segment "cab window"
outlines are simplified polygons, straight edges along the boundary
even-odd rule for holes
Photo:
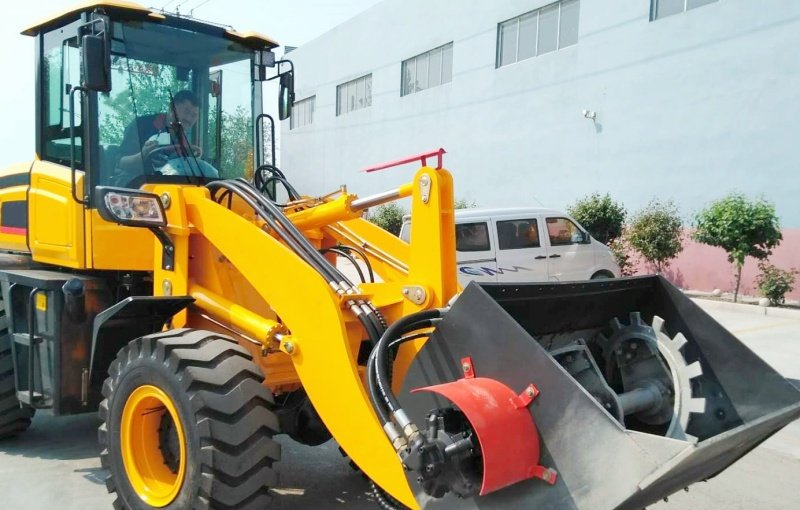
[[[524,219],[504,221],[497,221],[498,246],[500,250],[531,248],[537,248],[541,246],[540,242],[537,219],[533,218],[528,219]]]
[[[490,250],[490,246],[488,226],[485,222],[479,222],[477,223],[470,223],[456,224],[456,250],[462,252],[467,252],[486,251]]]
[[[70,30],[70,26],[44,34],[42,48],[43,70],[42,105],[44,125],[42,127],[43,159],[69,167],[71,158],[70,116],[69,99],[71,88],[80,85],[80,51],[77,45],[77,37],[64,40],[64,33]],[[75,112],[73,118],[75,141],[75,164],[77,169],[83,169],[81,94],[76,92],[75,101]]]
[[[585,244],[589,241],[589,237],[573,222],[567,218],[559,217],[551,217],[546,219],[548,234],[551,246],[560,246],[576,244]]]

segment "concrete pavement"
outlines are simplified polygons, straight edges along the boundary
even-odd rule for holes
[[[97,510],[111,508],[112,496],[107,494],[103,482],[105,475],[100,468],[96,440],[97,418],[93,415],[54,418],[46,413],[39,413],[29,431],[18,437],[0,443],[0,508],[18,510],[57,508],[61,510]],[[795,422],[774,436],[722,474],[708,482],[693,485],[688,493],[682,492],[650,508],[660,510],[797,510],[800,506],[800,491],[796,488],[800,475],[800,422]],[[287,510],[343,508],[358,510],[373,510],[377,507],[367,491],[367,482],[349,467],[332,441],[316,449],[299,445],[282,435],[279,439],[284,446],[283,459],[280,463],[281,485],[275,491],[275,509]],[[764,316],[714,308],[713,304],[701,302],[701,306],[783,374],[791,379],[800,380],[800,312],[797,318]]]

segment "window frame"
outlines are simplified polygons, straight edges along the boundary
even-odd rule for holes
[[[658,7],[660,0],[651,0],[650,5],[650,22],[653,22],[662,19],[670,17],[675,15],[684,14],[689,11],[695,9],[709,5],[713,3],[718,3],[720,0],[711,0],[704,4],[695,6],[689,7],[689,0],[683,0],[683,7],[682,11],[669,14],[662,16],[658,16]]]
[[[525,249],[529,249],[542,248],[541,230],[540,230],[537,217],[532,217],[530,218],[517,218],[505,220],[497,220],[495,223],[495,227],[498,243],[498,251],[503,251]],[[503,246],[500,224],[513,224],[515,232],[517,231],[520,223],[527,223],[534,226],[537,233],[537,238],[538,240],[536,244]],[[515,234],[516,241],[519,241],[516,232]]]
[[[545,222],[545,228],[547,229],[549,245],[553,247],[579,245],[591,244],[591,237],[588,232],[581,228],[575,220],[565,216],[547,216],[544,218]],[[549,226],[550,220],[564,220],[572,224],[578,232],[582,233],[583,237],[582,241],[554,242],[554,239],[550,232]]]
[[[566,48],[577,45],[580,39],[580,8],[581,0],[557,0],[498,23],[496,35],[496,60],[495,65],[496,69],[504,67],[550,53],[555,53]],[[558,13],[556,19],[555,48],[540,54],[541,20],[541,13],[554,7],[558,7]],[[576,32],[577,36],[574,42],[562,46],[561,36],[563,4],[572,2],[577,4],[578,12]],[[522,19],[536,17],[535,50],[533,54],[524,58],[519,58],[520,27]],[[515,48],[513,61],[503,62],[503,28],[513,23],[516,27],[516,33],[514,39]]]
[[[456,239],[456,251],[463,253],[487,252],[492,250],[492,244],[489,227],[489,222],[485,219],[484,221],[480,221],[460,223],[456,223],[455,235]],[[459,231],[468,227],[473,227],[478,226],[483,228],[485,233],[486,241],[485,247],[482,245],[467,249],[459,249]]]
[[[336,88],[336,115],[337,117],[360,110],[368,108],[372,106],[372,74],[371,72],[339,84]],[[362,106],[358,106],[357,93],[359,83],[363,83],[364,97]],[[342,91],[345,91],[345,110],[342,112]],[[350,100],[352,96],[353,104],[350,108]],[[369,87],[367,87],[367,81],[369,81]],[[353,93],[351,97],[350,93],[351,89]],[[369,95],[366,94],[369,89]]]
[[[295,101],[290,118],[290,130],[299,129],[313,124],[315,108],[315,102],[316,94],[305,97],[305,98],[301,100]],[[302,114],[302,118],[309,117],[308,122],[297,125],[301,118],[301,112]]]
[[[401,62],[400,91],[400,96],[404,97],[452,82],[452,76],[453,66],[452,62],[453,54],[453,41],[449,42],[413,56]],[[437,52],[439,56],[439,76],[437,84],[431,85],[430,74],[432,57]],[[419,60],[425,56],[426,68],[425,87],[419,87]],[[404,72],[413,64],[414,76],[413,80],[414,82],[413,90],[408,90]],[[445,66],[445,55],[449,55],[450,59],[449,66]],[[449,70],[449,76],[445,76],[445,70]]]

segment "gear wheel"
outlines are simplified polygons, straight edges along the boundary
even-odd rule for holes
[[[637,340],[646,342],[656,348],[669,369],[672,381],[674,399],[672,406],[672,415],[665,436],[696,443],[697,438],[686,433],[691,413],[705,413],[706,403],[705,398],[693,397],[692,380],[702,376],[703,372],[700,362],[687,363],[681,349],[687,344],[687,340],[681,332],[672,337],[668,335],[662,318],[653,316],[652,326],[643,321],[639,312],[630,312],[629,317],[629,324],[625,325],[617,318],[610,320],[611,336],[598,335],[598,342],[602,347],[608,361],[613,360],[613,353],[620,347],[631,341]],[[610,379],[608,369],[605,376]]]

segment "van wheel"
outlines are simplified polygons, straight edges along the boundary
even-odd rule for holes
[[[34,409],[20,402],[17,398],[14,376],[13,360],[11,346],[11,339],[8,333],[7,319],[2,299],[0,299],[0,439],[11,437],[24,431],[31,425],[31,419],[35,413]]]
[[[592,275],[591,280],[611,279],[615,278],[613,274],[607,271],[599,271]]]
[[[272,393],[262,384],[264,377],[247,350],[228,337],[207,331],[184,329],[149,335],[132,341],[118,353],[103,387],[104,400],[100,406],[99,441],[102,447],[101,464],[108,472],[107,489],[118,496],[113,507],[133,510],[207,508],[264,509],[270,502],[269,488],[277,485],[277,474],[272,464],[280,459],[280,445],[272,438],[278,431],[278,420],[272,409]]]

